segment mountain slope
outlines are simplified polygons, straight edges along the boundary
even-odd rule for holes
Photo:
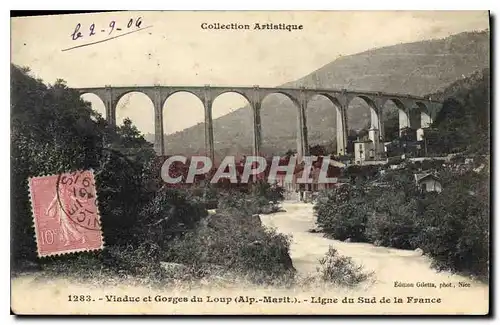
[[[487,69],[483,69],[466,78],[456,81],[442,91],[438,92],[434,96],[443,100],[443,107],[436,118],[433,124],[436,134],[433,136],[437,153],[440,150],[446,152],[461,152],[485,154],[489,154],[490,130],[490,71]]]
[[[489,67],[489,31],[461,33],[442,39],[402,44],[375,49],[353,55],[341,57],[300,79],[284,85],[298,87],[298,86],[360,90],[382,91],[396,93],[405,93],[420,96],[436,92],[458,79],[463,78],[478,70]],[[282,95],[269,95],[262,104],[262,115],[263,151],[268,154],[277,153],[296,148],[296,118],[297,110],[289,99]],[[214,130],[215,148],[218,155],[237,154],[251,154],[252,134],[252,116],[249,107],[245,107],[214,120]],[[333,143],[335,136],[335,111],[330,102],[318,96],[309,103],[307,116],[309,129],[309,145]],[[182,153],[189,154],[204,152],[204,124],[199,124],[192,127],[165,137],[166,154]],[[349,129],[359,129],[367,125],[369,121],[368,109],[360,99],[355,99],[349,107],[348,118]],[[387,111],[394,109],[388,102]]]

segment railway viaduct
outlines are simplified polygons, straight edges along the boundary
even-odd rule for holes
[[[253,128],[253,154],[258,155],[262,144],[261,127],[261,108],[264,98],[271,94],[278,93],[287,96],[295,105],[298,111],[297,128],[297,152],[302,156],[306,156],[309,152],[306,117],[307,103],[314,95],[320,95],[329,99],[336,108],[337,120],[336,130],[337,154],[342,155],[346,153],[347,147],[347,110],[351,101],[355,98],[360,98],[366,102],[370,109],[371,123],[371,129],[380,141],[384,141],[384,128],[382,116],[382,110],[386,101],[391,101],[399,108],[399,130],[409,127],[416,129],[424,129],[430,126],[441,107],[441,103],[425,98],[402,94],[395,94],[380,92],[309,88],[304,87],[294,88],[278,87],[274,88],[254,86],[249,87],[225,86],[169,86],[156,85],[152,86],[124,86],[116,87],[112,86],[85,88],[77,88],[81,95],[91,93],[99,97],[105,105],[107,122],[116,126],[116,109],[118,101],[127,94],[133,92],[141,92],[150,98],[154,106],[155,143],[154,148],[158,155],[164,155],[163,107],[166,100],[172,95],[179,92],[188,92],[199,98],[204,105],[205,143],[207,156],[214,159],[214,146],[212,108],[212,104],[218,96],[230,92],[239,94],[248,100],[253,112],[253,122],[248,126]]]

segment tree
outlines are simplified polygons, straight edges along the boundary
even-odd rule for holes
[[[438,196],[432,195],[426,196],[422,203],[421,214],[418,219],[421,230],[417,239],[418,245],[433,258],[435,266],[441,269],[449,269],[453,271],[471,273],[487,280],[489,269],[489,223],[490,219],[489,198],[489,172],[485,171],[480,174],[472,172],[459,176],[451,174],[447,175],[443,178],[443,190]]]
[[[477,153],[484,154],[489,152],[489,140],[490,136],[489,117],[490,106],[489,99],[490,79],[489,70],[481,70],[467,78],[459,80],[445,89],[441,97],[444,97],[443,105],[434,122],[433,126],[438,132],[434,146],[444,153],[466,151],[470,153]]]
[[[120,241],[128,242],[132,228],[142,207],[152,195],[144,190],[143,184],[153,177],[158,177],[147,172],[147,161],[154,153],[130,123],[117,129],[109,125],[82,99],[77,91],[68,88],[64,80],[59,79],[52,85],[46,85],[28,75],[27,70],[11,66],[11,160],[12,170],[11,185],[13,210],[11,215],[13,231],[12,240],[12,250],[14,259],[36,259],[36,254],[28,187],[28,177],[55,174],[77,170],[93,169],[96,175],[96,184],[99,195],[99,207],[102,217],[102,225],[107,244],[111,245]]]
[[[349,238],[355,241],[363,241],[366,239],[365,234],[365,227],[370,209],[370,207],[367,203],[366,198],[367,194],[362,187],[356,186],[343,185],[343,186],[322,192],[318,198],[317,202],[314,207],[316,215],[316,224],[320,227],[327,233],[333,236],[335,239],[342,240]]]
[[[318,145],[314,145],[316,146],[311,146],[309,150],[310,155],[315,156],[323,156],[327,155],[327,152],[324,146]]]
[[[415,239],[420,231],[417,221],[418,217],[418,210],[417,208],[419,196],[414,193],[411,196],[409,192],[416,192],[411,190],[407,190],[409,186],[415,188],[414,184],[403,185],[405,181],[401,179],[394,179],[393,183],[389,181],[390,187],[377,188],[377,193],[374,199],[373,211],[368,220],[366,228],[366,234],[369,240],[382,246],[393,247],[404,249],[416,249],[416,243]]]

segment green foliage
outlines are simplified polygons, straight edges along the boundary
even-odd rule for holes
[[[201,219],[207,216],[207,212],[202,201],[189,198],[180,190],[164,188],[156,193],[153,199],[148,202],[148,203],[140,213],[138,222],[136,223],[134,232],[139,242],[143,242],[149,238],[155,238],[157,243],[162,246],[175,237],[180,235],[188,230],[193,229]]]
[[[384,246],[406,249],[420,248],[433,259],[434,266],[440,269],[447,269],[457,272],[464,272],[486,279],[488,275],[489,265],[489,192],[488,184],[489,172],[485,168],[481,173],[471,172],[459,175],[451,172],[441,172],[440,181],[444,190],[440,193],[420,193],[412,178],[411,170],[389,171],[380,179],[381,186],[375,186],[367,193],[351,185],[347,185],[321,193],[314,208],[317,215],[317,224],[328,234],[339,240],[350,238],[354,240],[366,240]]]
[[[104,250],[97,252],[72,254],[51,258],[46,258],[40,261],[41,265],[41,269],[52,277],[55,276],[72,277],[78,281],[88,281],[92,283],[97,283],[108,284],[109,278],[121,278],[127,276],[138,276],[147,278],[147,282],[152,283],[157,283],[169,277],[163,269],[159,267],[159,254],[160,250],[158,246],[150,241],[145,241],[137,246],[127,245],[119,245],[107,246]]]
[[[221,195],[221,191],[211,184],[203,184],[199,185],[193,184],[194,185],[185,190],[190,200],[198,201],[203,203],[206,209],[213,209],[217,208],[219,199]]]
[[[167,248],[163,255],[165,260],[194,266],[200,270],[214,265],[243,274],[249,273],[259,280],[265,279],[270,280],[276,277],[281,276],[294,271],[289,254],[289,239],[284,235],[278,233],[272,229],[263,228],[247,215],[222,215],[216,214],[211,216],[197,228],[184,236],[173,241]]]
[[[365,228],[369,211],[367,204],[365,191],[361,187],[349,186],[343,186],[321,192],[314,207],[315,212],[317,217],[316,224],[328,234],[332,235],[335,239],[342,240],[349,238],[354,241],[361,241],[365,240]]]
[[[264,198],[268,201],[275,203],[279,203],[277,202],[284,200],[284,189],[276,184],[270,184],[264,181],[258,181],[252,185],[252,194],[255,196]]]
[[[12,205],[17,208],[12,210],[12,254],[14,261],[25,259],[34,261],[36,252],[28,185],[29,177],[93,168],[95,174],[103,230],[107,245],[122,244],[128,243],[132,237],[132,230],[142,206],[150,199],[152,192],[145,190],[143,185],[155,176],[148,173],[147,164],[154,154],[151,148],[136,129],[127,121],[123,126],[116,128],[109,126],[96,112],[92,111],[89,104],[81,100],[78,92],[68,88],[63,80],[57,80],[55,84],[47,86],[26,74],[27,70],[11,66],[11,153],[12,175],[11,179]]]
[[[458,152],[465,151],[469,153],[478,153],[483,154],[488,153],[489,149],[490,121],[489,115],[490,109],[490,73],[488,69],[484,69],[475,73],[468,77],[457,81],[446,88],[443,92],[433,95],[444,100],[443,106],[435,120],[433,126],[437,128],[438,133],[433,142],[432,149],[442,153]]]
[[[363,272],[363,267],[355,264],[352,260],[352,258],[340,255],[336,249],[331,246],[324,257],[319,260],[320,266],[318,269],[323,280],[330,283],[341,286],[353,287],[369,279],[372,275],[372,273],[367,273]]]
[[[104,132],[100,127],[100,121],[95,122],[91,119],[96,117],[86,104],[80,100],[78,94],[68,90],[62,81],[52,86],[46,86],[40,82],[28,76],[16,67],[11,66],[11,159],[12,169],[11,184],[12,212],[12,252],[13,258],[34,259],[36,251],[28,189],[28,177],[81,169],[96,168],[101,151],[95,144],[99,144]]]
[[[229,269],[242,271],[248,269],[259,275],[259,279],[280,275],[293,270],[288,252],[289,242],[286,237],[264,228],[251,216],[254,208],[258,212],[272,200],[277,201],[281,198],[276,188],[260,184],[249,198],[236,196],[235,205],[225,210],[226,215],[219,220],[214,216],[206,222],[200,223],[208,215],[205,206],[207,197],[217,200],[218,192],[203,189],[201,196],[185,190],[163,188],[158,176],[161,166],[152,149],[128,118],[119,127],[110,126],[81,99],[78,92],[68,89],[63,81],[59,80],[52,86],[46,86],[40,81],[30,77],[16,67],[12,67],[12,204],[17,208],[12,210],[12,249],[14,262],[36,259],[36,254],[27,182],[28,177],[90,168],[94,169],[106,248],[100,252],[45,259],[39,262],[45,270],[53,273],[67,274],[72,272],[78,276],[83,268],[93,277],[104,273],[111,274],[145,276],[149,279],[162,279],[169,276],[159,264],[164,259],[173,260],[193,266],[209,263],[219,264]],[[234,217],[226,217],[229,212],[234,213]],[[226,207],[232,202],[228,198]]]
[[[399,138],[399,112],[398,110],[394,110],[387,114],[388,116],[384,118],[384,140],[387,141],[392,141]]]
[[[258,213],[262,213],[274,205],[269,202],[271,198],[276,198],[276,187],[263,183],[256,183],[249,194],[239,191],[219,192],[219,203],[217,209],[217,214],[209,216],[200,222],[196,227],[166,244],[163,259],[170,262],[180,263],[188,265],[195,270],[195,274],[204,275],[214,267],[248,276],[255,281],[271,282],[279,278],[288,278],[294,271],[289,254],[289,238],[272,229],[268,229],[262,226]]]
[[[313,145],[315,146],[310,146],[309,151],[309,155],[314,156],[323,156],[328,155],[329,151],[324,147],[326,146],[317,145]]]
[[[248,195],[244,193],[235,191],[236,192],[228,192],[221,194],[218,205],[217,210],[229,215],[234,213],[238,214],[249,215],[263,213],[269,213],[278,211],[278,205],[270,204],[268,199],[264,197],[260,196]]]
[[[382,246],[392,247],[404,249],[416,249],[414,240],[420,230],[417,226],[417,198],[411,198],[407,199],[403,192],[386,191],[382,192],[376,202],[374,211],[370,217],[366,226],[366,233],[367,239],[371,242],[377,243]]]
[[[222,192],[219,197],[218,210],[230,214],[232,213],[248,215],[257,214],[261,213],[266,214],[276,212],[280,209],[278,203],[284,199],[284,192],[283,188],[275,185],[271,185],[266,182],[258,182],[251,185],[251,190],[249,194],[239,191]]]
[[[428,196],[423,203],[423,214],[417,219],[421,229],[416,239],[419,247],[433,257],[434,265],[440,269],[449,269],[453,271],[471,273],[484,279],[488,278],[489,264],[489,221],[490,216],[489,201],[488,174],[479,175],[472,172],[465,175],[445,180],[444,190],[437,196]]]

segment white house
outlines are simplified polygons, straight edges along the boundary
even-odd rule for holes
[[[355,164],[359,164],[361,165],[366,162],[377,161],[381,160],[383,153],[385,152],[384,143],[380,141],[379,130],[372,128],[368,131],[368,140],[359,140],[354,142],[354,158]]]
[[[354,147],[355,163],[358,164],[364,164],[362,163],[366,161],[373,160],[375,157],[375,150],[373,146],[373,142],[370,140],[360,140],[362,141],[358,141],[354,142]]]
[[[440,182],[439,183],[439,178],[434,175],[430,173],[424,173],[422,174],[415,174],[415,180],[416,184],[422,191],[431,192],[438,192],[438,193],[442,191],[442,186]]]

